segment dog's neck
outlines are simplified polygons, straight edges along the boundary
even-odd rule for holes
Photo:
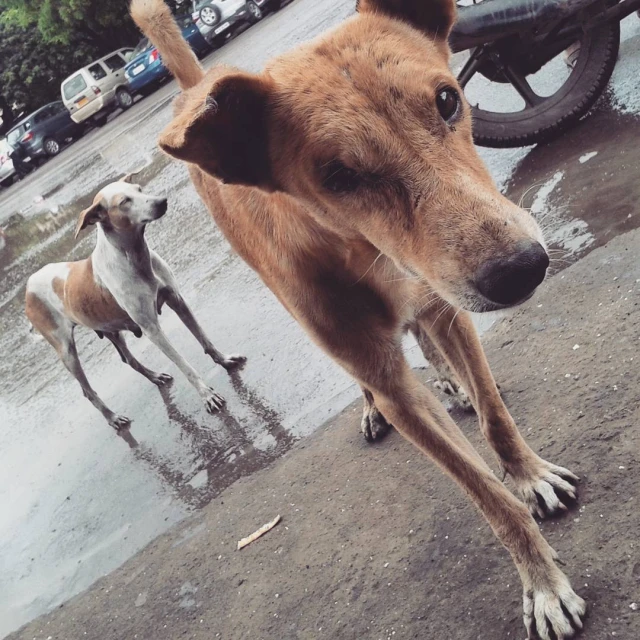
[[[151,254],[145,238],[145,227],[125,233],[119,232],[108,226],[100,223],[97,226],[97,240],[93,257],[108,263],[115,261],[125,263],[133,267],[136,272],[147,273],[151,271]]]

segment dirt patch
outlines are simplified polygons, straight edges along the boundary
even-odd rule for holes
[[[357,403],[267,469],[239,481],[197,515],[156,540],[126,564],[59,609],[35,621],[9,637],[13,639],[187,638],[383,638],[522,639],[520,582],[510,559],[466,498],[437,469],[395,433],[378,446],[368,446],[358,432],[360,408]],[[542,524],[542,530],[559,554],[577,591],[589,601],[590,613],[585,638],[640,638],[640,613],[629,605],[640,602],[638,443],[640,390],[637,360],[640,291],[639,232],[633,232],[615,240],[551,280],[530,304],[501,325],[486,340],[487,353],[513,414],[532,446],[547,458],[581,474],[580,506],[563,519]],[[277,528],[244,550],[235,551],[236,542],[279,514],[284,518]],[[493,464],[472,417],[456,416],[475,445]]]

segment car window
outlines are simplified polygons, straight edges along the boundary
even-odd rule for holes
[[[102,65],[98,63],[96,63],[89,67],[88,70],[93,79],[97,81],[102,79],[106,77],[107,73]]]
[[[125,64],[124,59],[117,54],[115,54],[104,60],[104,64],[112,71],[116,71],[122,68]]]
[[[23,136],[27,129],[26,123],[10,131],[7,135],[7,140],[9,144],[13,147],[17,144],[22,136]]]
[[[34,125],[45,121],[51,117],[51,112],[49,108],[45,108],[33,115],[32,122]]]
[[[65,99],[70,100],[88,87],[84,78],[80,73],[66,82],[63,86],[63,94]]]
[[[119,52],[119,55],[123,57],[126,63],[132,59],[133,49],[126,49]]]
[[[179,16],[176,16],[175,19],[177,23],[181,29],[185,29],[189,27],[194,26],[194,22],[191,15],[183,15]]]
[[[133,51],[131,58],[132,59],[136,57],[146,50],[150,45],[149,46],[149,41],[147,38],[143,38],[138,44]]]
[[[63,103],[61,102],[57,102],[50,105],[51,113],[54,115],[66,112],[67,110]]]

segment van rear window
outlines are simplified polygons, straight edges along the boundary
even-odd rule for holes
[[[66,100],[70,100],[88,87],[84,78],[80,73],[66,82],[63,87],[63,95]]]

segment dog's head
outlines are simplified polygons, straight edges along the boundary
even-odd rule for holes
[[[530,215],[503,197],[497,190],[472,143],[470,109],[450,68],[447,38],[455,17],[454,0],[359,0],[359,13],[333,32],[273,61],[262,75],[253,75],[231,69],[216,68],[182,97],[179,112],[161,136],[160,145],[167,153],[196,165],[225,182],[257,187],[268,191],[283,190],[300,201],[320,223],[346,237],[365,238],[407,272],[428,282],[445,300],[467,309],[483,311],[514,305],[530,296],[543,279],[549,262],[539,228]]]
[[[149,223],[162,217],[167,212],[167,198],[143,194],[140,185],[130,183],[134,174],[128,174],[119,181],[110,184],[101,189],[95,197],[92,205],[81,212],[75,230],[75,238],[87,226],[99,223],[106,229],[121,233],[132,233],[144,227]]]

